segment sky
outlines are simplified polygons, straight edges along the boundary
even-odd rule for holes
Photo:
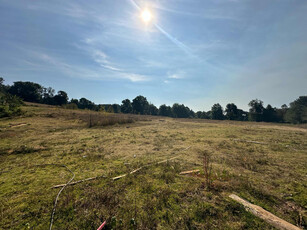
[[[131,100],[139,95],[145,96],[149,101],[157,106],[164,104],[171,105],[176,102],[184,104],[194,110],[208,111],[214,103],[220,103],[224,108],[227,103],[235,103],[239,108],[247,110],[249,101],[257,98],[276,107],[286,104],[307,93],[307,1],[302,0],[88,0],[0,0],[0,76],[4,78],[6,84],[11,84],[15,81],[33,81],[47,87],[66,91],[71,99],[84,97],[98,104],[118,103],[127,98]],[[146,9],[151,13],[153,19],[145,23],[140,14]]]

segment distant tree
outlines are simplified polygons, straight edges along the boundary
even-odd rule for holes
[[[95,106],[96,107],[94,103],[89,100],[85,98],[81,98],[79,101],[78,106],[80,109],[84,109],[95,110]]]
[[[57,95],[54,96],[53,99],[55,105],[60,105],[67,104],[68,102],[68,96],[66,92],[62,91],[58,91]]]
[[[260,122],[258,121],[263,121],[263,111],[264,113],[263,101],[256,99],[251,101],[250,101],[248,105],[250,106],[249,115],[249,120],[251,121],[255,121]]]
[[[26,101],[31,102],[35,102],[39,103],[42,101],[42,97],[43,87],[40,85],[36,83],[31,82],[27,82],[17,81],[19,82],[14,82],[14,83],[9,89],[9,93],[13,95],[15,95]]]
[[[239,111],[237,107],[234,103],[230,103],[226,105],[226,107],[225,111],[226,115],[225,114],[226,119],[231,120],[240,120]]]
[[[112,106],[114,113],[120,113],[121,111],[121,106],[118,104],[112,104]]]
[[[190,109],[183,104],[174,103],[172,107],[172,113],[174,117],[179,118],[189,118],[190,116]]]
[[[4,80],[1,76],[0,79],[0,92],[8,91],[7,90],[7,89],[5,85],[4,84]]]
[[[265,109],[264,108],[263,115],[263,121],[268,122],[278,122],[276,109],[274,109],[269,103]]]
[[[110,113],[114,113],[113,107],[111,106],[107,106],[107,112]]]
[[[278,123],[279,122],[286,122],[286,114],[289,108],[288,107],[286,104],[283,104],[280,109],[276,109],[276,114]]]
[[[77,105],[79,104],[79,100],[77,99],[71,99],[69,103],[73,103]]]
[[[193,110],[188,108],[189,107],[185,107],[189,110],[189,117],[192,118],[196,118],[196,114]]]
[[[50,87],[46,88],[44,87],[42,91],[42,103],[46,104],[50,104],[51,105],[55,104],[54,97],[55,90]]]
[[[121,110],[122,113],[132,113],[133,110],[131,102],[129,99],[126,99],[122,101]]]
[[[149,102],[148,109],[148,114],[153,115],[158,115],[159,110],[158,109],[156,106],[150,103]]]
[[[248,112],[244,111],[240,109],[238,109],[238,120],[243,121],[247,121],[248,119]]]
[[[285,118],[287,122],[296,123],[306,123],[307,121],[307,96],[300,96],[299,98],[294,101],[290,103],[290,107],[287,111],[285,117]]]
[[[164,104],[159,107],[158,115],[161,116],[166,116],[171,117],[173,116],[172,112],[172,108],[169,106],[167,106]]]
[[[133,113],[138,114],[148,114],[148,110],[149,104],[146,98],[146,97],[140,95],[133,99],[132,103]]]
[[[196,114],[196,118],[197,118],[201,119],[202,117],[203,112],[201,111],[197,111]]]
[[[106,112],[105,107],[102,105],[98,105],[98,111],[101,112]]]
[[[218,103],[216,104],[214,104],[211,109],[211,118],[215,120],[223,120],[224,118],[223,110],[222,106]]]

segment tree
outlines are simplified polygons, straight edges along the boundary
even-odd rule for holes
[[[6,91],[5,85],[3,84],[4,82],[4,80],[1,76],[0,79],[0,92],[2,92]]]
[[[158,109],[156,106],[150,103],[149,102],[148,111],[150,115],[158,115],[159,110]]]
[[[57,95],[54,96],[53,99],[55,105],[60,105],[67,104],[68,102],[68,96],[66,92],[62,91],[58,91]]]
[[[42,100],[43,87],[40,85],[36,83],[31,82],[27,82],[17,81],[19,82],[14,82],[13,87],[12,85],[9,89],[9,92],[10,94],[15,95],[26,101],[40,103]]]
[[[203,112],[201,111],[197,111],[196,114],[196,118],[197,118],[201,119],[202,117]]]
[[[79,104],[79,100],[77,99],[71,99],[69,103],[73,103],[77,105]]]
[[[226,115],[225,114],[226,119],[231,120],[239,120],[239,111],[237,107],[234,103],[230,103],[226,105],[226,107],[225,111]]]
[[[276,114],[278,123],[279,122],[285,122],[286,120],[286,114],[289,108],[288,107],[286,104],[283,104],[280,109],[276,109]]]
[[[114,113],[113,107],[112,106],[108,106],[107,108],[107,112],[110,113]]]
[[[55,90],[50,87],[46,88],[44,87],[42,91],[42,103],[46,104],[50,104],[51,105],[55,104],[54,100],[53,96],[54,97]]]
[[[172,114],[172,108],[169,106],[167,106],[164,104],[159,107],[158,115],[161,116],[166,116],[170,117],[174,116]]]
[[[287,111],[285,117],[285,118],[287,122],[296,123],[306,123],[307,121],[307,96],[300,96],[299,98],[294,101],[290,103],[290,107]]]
[[[278,122],[276,109],[274,109],[269,103],[265,109],[264,108],[263,115],[263,121],[268,122]]]
[[[146,97],[140,95],[133,99],[132,103],[133,113],[138,114],[143,114],[141,115],[148,114],[148,110],[149,104],[146,98]]]
[[[257,121],[255,122],[263,121],[263,111],[264,113],[263,101],[256,99],[251,101],[250,101],[248,105],[250,106],[249,113],[249,120],[252,121]]]
[[[190,117],[190,109],[183,104],[174,103],[172,107],[172,113],[174,117],[179,118],[186,118]]]
[[[129,99],[126,99],[122,101],[121,110],[122,113],[127,113],[125,114],[129,113],[132,113],[133,110],[131,102]]]
[[[203,111],[198,111],[195,116],[198,118],[203,119],[210,119],[211,117],[211,111],[207,112]]]
[[[95,108],[95,104],[89,100],[85,98],[81,98],[79,101],[78,106],[80,109],[87,109],[94,110]]]
[[[223,120],[224,118],[223,110],[222,106],[218,103],[216,104],[214,104],[211,109],[211,118],[215,120]]]

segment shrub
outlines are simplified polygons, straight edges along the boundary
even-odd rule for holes
[[[7,93],[1,93],[0,91],[0,118],[4,117],[8,117],[21,114],[21,110],[20,107],[22,104],[22,103],[21,99],[15,96],[11,95]]]

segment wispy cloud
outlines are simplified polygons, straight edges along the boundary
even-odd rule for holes
[[[185,77],[182,75],[176,74],[172,74],[167,77],[170,79],[182,79]]]
[[[140,82],[147,81],[151,80],[150,77],[144,75],[129,73],[122,73],[119,75],[123,77],[121,78],[128,79],[133,82]]]
[[[108,62],[108,56],[103,52],[99,50],[95,50],[92,55],[93,55],[93,57],[94,61],[100,65],[101,67],[114,71],[124,71],[119,68],[115,67],[112,63],[111,64],[109,60]]]

